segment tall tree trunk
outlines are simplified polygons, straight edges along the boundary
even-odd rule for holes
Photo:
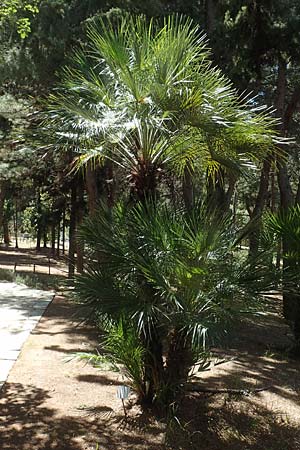
[[[0,229],[1,231],[3,227],[4,213],[4,206],[6,191],[6,187],[5,182],[1,182],[0,187]]]
[[[42,229],[41,210],[41,202],[40,191],[38,188],[37,193],[37,227],[36,250],[39,251],[40,251],[41,247]]]
[[[71,278],[75,275],[75,260],[76,238],[76,220],[77,198],[77,176],[72,180],[71,189],[70,214],[69,233],[69,242],[68,273],[68,277]]]
[[[299,177],[297,189],[295,200],[295,205],[300,205],[300,175]]]
[[[65,205],[63,210],[62,225],[62,250],[63,256],[65,253],[65,237],[66,221],[66,207]]]
[[[56,224],[54,218],[54,216],[52,219],[53,221],[51,225],[51,252],[52,256],[55,256],[55,252],[56,236]]]
[[[290,107],[289,109],[288,117],[284,111],[286,95],[287,79],[287,62],[280,56],[278,60],[278,70],[277,93],[277,98],[276,105],[278,117],[281,117],[282,123],[280,129],[283,135],[286,135],[292,114]],[[277,167],[278,181],[280,196],[281,208],[285,210],[293,205],[293,194],[288,174],[287,166],[285,161],[282,157],[278,156],[277,159]]]
[[[59,217],[57,225],[57,243],[56,254],[58,258],[60,255],[60,242],[61,226],[61,217],[60,217]],[[61,216],[61,213],[59,213],[60,215]]]
[[[3,232],[4,242],[7,247],[9,246],[10,242],[9,225],[9,223],[7,217],[4,216],[3,219]]]
[[[17,249],[19,248],[18,243],[18,202],[16,198],[15,200],[15,204],[14,219],[14,223],[15,241],[15,248]]]
[[[213,34],[214,29],[215,25],[215,16],[216,10],[215,12],[217,0],[205,0],[205,19],[206,31],[209,37]]]
[[[268,194],[269,178],[270,172],[273,156],[269,155],[264,161],[260,179],[259,188],[254,208],[251,214],[252,229],[249,235],[249,255],[253,256],[258,253],[259,243],[259,238],[261,225],[260,222],[260,218],[263,212],[266,202]]]
[[[43,247],[46,248],[47,248],[47,229],[44,229],[43,236]]]
[[[292,327],[296,341],[296,351],[300,354],[300,294],[289,292],[289,282],[285,280],[289,273],[297,270],[290,258],[285,257],[289,252],[293,250],[293,245],[290,241],[288,235],[285,234],[282,240],[283,266],[283,311],[284,317],[288,320]],[[285,100],[287,81],[287,63],[280,56],[278,67],[278,104],[277,108],[283,120],[282,131],[283,136],[287,136],[290,122],[293,115],[300,100],[300,85],[295,89],[290,102],[284,111]],[[277,157],[278,182],[280,195],[281,210],[286,211],[293,205],[295,201],[288,173],[287,163],[283,157]]]
[[[92,165],[92,163],[88,163],[86,169],[85,182],[86,180],[86,189],[88,197],[88,206],[89,212],[92,216],[93,215],[96,209],[98,200],[98,193],[97,180],[95,168]]]
[[[84,189],[83,182],[81,179],[77,186],[78,192],[77,221],[77,228],[80,226],[83,220],[84,214]],[[83,273],[84,259],[84,244],[83,242],[76,239],[76,251],[77,255],[76,262],[77,272],[79,273]]]

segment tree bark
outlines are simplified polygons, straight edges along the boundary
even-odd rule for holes
[[[296,341],[297,352],[300,353],[300,297],[298,293],[289,292],[288,282],[286,278],[290,272],[294,272],[296,268],[293,263],[285,256],[293,249],[293,245],[289,240],[289,236],[284,236],[282,240],[283,266],[283,312],[284,316],[289,322],[293,330]],[[278,103],[277,108],[279,113],[283,120],[282,131],[283,136],[287,136],[290,122],[298,104],[300,99],[300,87],[296,86],[290,102],[284,112],[284,107],[286,94],[287,78],[287,63],[281,58],[279,58],[278,71]],[[293,205],[295,201],[290,181],[286,161],[281,157],[277,157],[278,180],[281,209],[286,212]]]
[[[52,217],[52,221],[53,221],[51,225],[51,250],[52,256],[55,256],[55,252],[56,236],[56,225],[54,217]]]
[[[287,63],[280,55],[278,62],[278,70],[277,93],[277,98],[276,105],[278,117],[282,118],[282,124],[280,128],[283,135],[286,135],[288,131],[288,127],[293,113],[292,110],[292,104],[294,111],[297,103],[294,97],[292,102],[288,106],[285,112],[284,109],[286,96],[287,78]],[[285,210],[292,206],[294,201],[292,189],[289,178],[286,162],[282,157],[278,156],[277,159],[278,182],[280,195],[281,208]]]
[[[182,188],[183,192],[183,197],[186,211],[191,211],[193,206],[194,198],[193,182],[192,177],[191,170],[189,167],[185,167],[184,171]]]
[[[16,198],[15,200],[15,204],[14,219],[14,223],[15,241],[15,248],[17,249],[19,248],[18,243],[18,202]]]
[[[273,156],[269,155],[264,161],[260,179],[259,188],[254,208],[251,214],[252,229],[249,235],[249,254],[251,257],[257,254],[259,246],[259,238],[261,225],[260,222],[260,218],[263,212],[266,202],[268,194],[269,180],[270,172]]]
[[[4,213],[4,206],[6,191],[6,187],[5,182],[2,182],[0,185],[0,231],[3,227]]]
[[[106,174],[107,194],[107,200],[109,208],[112,208],[115,202],[115,183],[114,176],[113,163],[109,160],[106,164]]]
[[[4,242],[7,247],[9,246],[10,242],[9,225],[7,217],[4,216],[3,219],[3,232]]]
[[[206,29],[208,36],[211,36],[214,30],[215,22],[215,11],[217,0],[205,0],[205,19]]]
[[[77,186],[78,194],[77,218],[76,219],[77,225],[77,229],[81,224],[83,220],[84,214],[84,188],[82,180],[80,180]],[[84,261],[84,244],[83,242],[76,239],[76,254],[77,252],[76,262],[77,272],[79,273],[83,273]]]
[[[175,329],[169,334],[169,346],[166,358],[166,370],[165,368],[166,376],[166,389],[168,392],[167,404],[170,404],[176,401],[180,400],[181,395],[183,392],[182,388],[187,381],[189,372],[194,362],[191,350],[191,346],[185,336],[183,336],[181,330]]]
[[[58,258],[60,255],[60,240],[61,224],[61,218],[59,217],[57,225],[57,243],[56,254]],[[61,213],[60,214],[61,216]]]
[[[63,256],[65,253],[65,237],[66,221],[66,209],[65,205],[63,210],[62,225],[62,250]]]
[[[41,202],[40,191],[38,188],[37,193],[37,229],[36,250],[39,251],[40,251],[41,247],[42,229],[41,212]]]
[[[76,238],[75,234],[76,232],[76,220],[77,198],[77,177],[74,177],[71,187],[70,215],[69,232],[69,241],[68,276],[70,278],[74,277],[75,271],[75,260]]]
[[[88,163],[86,169],[85,181],[86,183],[86,189],[88,197],[88,208],[90,215],[94,214],[97,206],[98,198],[98,193],[97,180],[95,168],[92,165],[92,163]]]
[[[295,205],[300,205],[300,175],[299,177],[297,189],[295,200]]]

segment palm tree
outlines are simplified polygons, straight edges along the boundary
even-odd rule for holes
[[[115,206],[112,211],[102,205],[97,215],[86,220],[81,230],[81,235],[89,250],[89,264],[86,272],[75,280],[75,294],[79,301],[87,307],[107,330],[107,325],[115,332],[121,322],[123,335],[118,334],[118,343],[115,353],[128,370],[128,358],[122,361],[120,348],[128,348],[129,336],[135,348],[139,348],[139,370],[135,370],[134,376],[127,370],[138,389],[140,401],[145,404],[159,403],[168,406],[175,400],[181,388],[185,385],[191,368],[204,354],[210,344],[228,330],[237,313],[249,311],[256,307],[258,294],[273,286],[268,263],[262,255],[254,261],[240,256],[235,250],[235,241],[237,234],[229,222],[204,215],[202,208],[195,208],[190,215],[179,209],[147,203],[138,205],[130,209],[120,205]],[[124,333],[124,325],[129,329],[128,334]],[[123,336],[123,345],[118,345]]]
[[[293,331],[296,342],[294,352],[299,355],[300,351],[300,299],[299,295],[300,279],[299,275],[300,261],[300,206],[296,205],[286,210],[279,211],[277,214],[268,214],[265,219],[265,227],[268,233],[272,235],[270,237],[274,243],[274,236],[280,243],[284,243],[283,248],[283,269],[282,273],[283,305],[283,315],[290,324]]]
[[[132,193],[138,200],[156,193],[162,171],[171,171],[186,180],[193,174],[207,170],[208,178],[220,184],[225,174],[237,174],[252,166],[255,160],[261,160],[276,144],[277,140],[273,133],[274,120],[267,108],[259,107],[255,98],[239,96],[227,78],[211,64],[210,53],[205,37],[192,20],[177,16],[166,17],[162,21],[148,20],[144,17],[125,16],[117,21],[101,20],[88,28],[89,47],[74,54],[68,67],[63,71],[61,87],[50,97],[50,111],[48,115],[48,126],[57,130],[56,139],[67,140],[78,149],[78,166],[93,163],[101,164],[107,157],[123,169],[128,177]]]
[[[162,176],[172,172],[183,181],[185,194],[191,187],[191,177],[204,172],[214,185],[221,185],[226,174],[237,176],[275,148],[277,140],[273,133],[274,120],[266,109],[258,107],[255,99],[239,97],[231,84],[210,61],[210,53],[203,35],[191,20],[176,16],[164,18],[162,22],[127,15],[116,22],[102,20],[88,29],[89,48],[74,54],[69,67],[64,70],[61,88],[51,96],[45,127],[56,130],[57,145],[70,145],[78,152],[77,167],[102,163],[108,159],[121,168],[130,187],[131,203],[108,210],[103,207],[82,226],[81,235],[89,250],[87,272],[76,280],[75,293],[80,301],[93,308],[98,318],[114,337],[110,341],[110,354],[116,344],[119,361],[123,354],[128,373],[134,381],[142,403],[170,405],[187,379],[190,368],[206,350],[206,343],[220,332],[237,310],[244,310],[263,285],[269,285],[265,266],[259,262],[238,260],[233,246],[234,238],[229,225],[221,223],[220,214],[203,218],[197,208],[173,209],[158,198]],[[128,342],[137,343],[138,355],[131,351]],[[128,369],[128,360],[135,361],[135,368]],[[193,195],[185,195],[188,204]]]

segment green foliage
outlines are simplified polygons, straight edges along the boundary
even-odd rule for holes
[[[38,6],[39,0],[3,0],[0,9],[0,24],[8,20],[10,24],[15,23],[17,31],[21,39],[25,39],[29,35],[31,31],[31,18],[36,15],[39,11]]]
[[[85,164],[89,161],[99,162],[108,157],[128,172],[137,191],[146,183],[156,185],[161,169],[175,171],[181,176],[187,166],[194,172],[206,170],[213,176],[222,166],[227,172],[240,173],[275,147],[277,140],[273,133],[276,121],[266,109],[258,106],[255,99],[240,97],[230,82],[211,62],[210,50],[202,32],[192,21],[176,15],[164,18],[163,22],[127,15],[115,21],[103,19],[88,27],[89,49],[76,52],[72,57],[70,66],[63,71],[61,88],[50,97],[50,107],[46,128],[58,130],[55,139],[63,145],[76,147],[79,154],[78,164]]]
[[[254,261],[237,254],[235,247],[236,233],[228,221],[221,221],[204,213],[200,206],[189,217],[182,211],[168,207],[149,204],[145,206],[139,205],[129,210],[119,205],[110,211],[103,206],[93,218],[87,219],[81,229],[80,234],[89,250],[87,271],[75,279],[75,294],[79,301],[90,308],[97,317],[118,324],[110,344],[127,368],[130,378],[133,377],[129,363],[137,360],[129,354],[130,358],[125,360],[122,348],[127,356],[127,347],[121,339],[128,339],[128,348],[132,348],[132,335],[125,335],[122,323],[123,318],[133,327],[135,339],[139,336],[139,345],[135,344],[134,348],[144,348],[145,356],[144,365],[149,364],[147,353],[153,351],[154,336],[158,349],[163,345],[167,354],[162,376],[157,369],[157,360],[153,362],[152,375],[161,379],[153,381],[157,398],[169,384],[171,359],[174,347],[191,354],[189,362],[182,361],[182,366],[187,365],[187,371],[203,354],[207,347],[230,330],[237,315],[255,309],[259,294],[273,286],[273,282],[268,261],[261,255]],[[175,391],[178,386],[171,385],[171,389]],[[144,385],[148,382],[145,374]]]
[[[140,398],[145,394],[144,375],[144,358],[145,350],[141,344],[135,328],[125,319],[121,317],[116,323],[106,324],[107,333],[104,339],[103,346],[109,357],[115,366],[121,367],[121,370],[125,377],[131,381],[133,387]]]
[[[126,382],[129,382],[140,398],[145,394],[146,387],[144,383],[144,360],[145,350],[141,344],[137,333],[134,327],[122,317],[117,321],[104,321],[100,319],[99,328],[106,331],[102,339],[100,347],[96,353],[91,353],[79,352],[67,358],[69,360],[74,358],[87,361],[101,370],[111,370],[119,372],[126,377]]]
[[[285,251],[283,255],[285,260],[296,265],[296,272],[299,268],[300,260],[300,205],[296,205],[287,210],[283,210],[275,214],[269,213],[266,217],[265,222],[265,226],[268,232],[273,234],[277,239],[285,241]]]

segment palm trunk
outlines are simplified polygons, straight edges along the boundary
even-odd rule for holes
[[[145,392],[143,398],[139,399],[143,407],[151,407],[154,403],[154,399],[156,399],[157,403],[160,403],[159,394],[162,389],[164,381],[163,366],[163,348],[154,326],[153,326],[149,337],[145,340],[144,344],[146,349],[145,362],[145,372],[144,385],[145,383],[144,392]]]
[[[169,346],[166,361],[165,377],[166,381],[166,390],[168,394],[167,404],[171,404],[175,401],[179,401],[182,394],[184,385],[187,381],[190,370],[194,362],[190,346],[180,330],[174,329],[169,336]]]
[[[194,195],[193,188],[193,184],[191,171],[189,167],[185,167],[184,172],[182,190],[183,188],[183,197],[186,211],[191,211],[193,206]]]
[[[113,165],[111,161],[108,161],[106,167],[106,174],[107,194],[107,200],[109,208],[112,208],[115,202],[115,185],[114,174]]]
[[[88,206],[89,212],[92,216],[94,214],[97,206],[98,198],[98,192],[97,181],[96,172],[91,163],[88,163],[86,170],[86,188],[88,199]]]

